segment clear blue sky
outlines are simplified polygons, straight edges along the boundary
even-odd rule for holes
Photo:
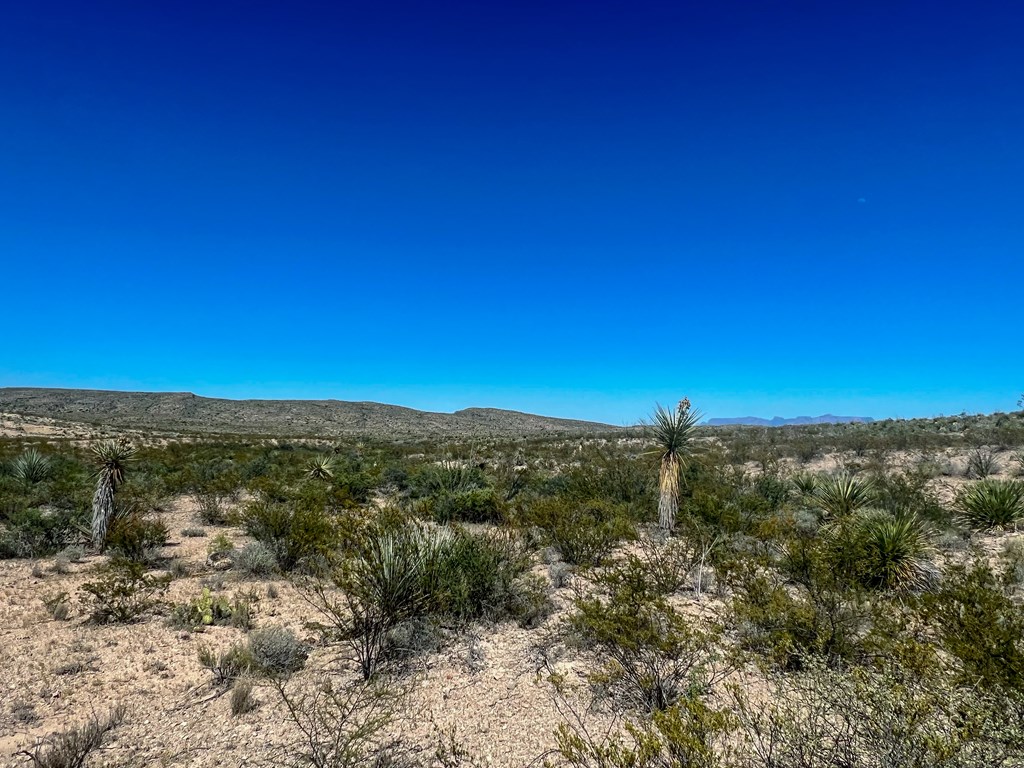
[[[480,404],[628,424],[686,393],[708,416],[840,413],[887,417],[1013,409],[1024,384],[1024,5],[1005,2],[322,3],[54,2],[6,3],[0,17],[0,255],[6,332],[0,345],[0,385],[195,391],[210,396],[366,399],[438,411]]]

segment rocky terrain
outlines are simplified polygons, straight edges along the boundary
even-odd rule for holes
[[[68,389],[0,388],[0,413],[123,428],[135,428],[186,433],[210,433],[325,437],[362,435],[381,439],[460,438],[595,433],[612,431],[614,427],[598,423],[554,418],[492,408],[469,408],[451,413],[435,413],[379,403],[330,400],[234,400],[202,397],[191,393],[155,393]]]

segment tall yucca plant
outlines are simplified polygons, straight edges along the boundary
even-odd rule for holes
[[[135,449],[125,437],[114,440],[108,440],[100,442],[92,447],[94,462],[97,466],[97,486],[93,497],[91,534],[93,546],[101,551],[106,543],[107,531],[114,514],[114,498],[116,490],[124,481],[125,467],[134,455]]]
[[[687,454],[691,439],[701,414],[697,411],[692,411],[689,398],[683,398],[674,410],[667,409],[658,404],[647,429],[657,445],[655,451],[660,461],[659,486],[659,527],[667,532],[674,527],[678,510],[681,470]]]

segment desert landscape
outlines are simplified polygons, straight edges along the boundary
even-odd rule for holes
[[[0,450],[0,655],[3,670],[0,753],[9,766],[288,765],[343,766],[756,766],[1019,765],[1024,758],[1024,645],[1024,534],[1024,413],[781,427],[700,427],[685,401],[638,428],[511,436],[524,421],[492,412],[499,438],[481,439],[476,431],[436,441],[429,420],[420,434],[389,441],[379,436],[183,434],[188,425],[165,418],[107,425],[8,412]],[[96,515],[109,522],[97,541]]]

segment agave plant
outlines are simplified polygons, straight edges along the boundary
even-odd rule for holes
[[[97,466],[97,484],[92,503],[92,518],[91,533],[93,546],[98,550],[102,550],[106,542],[108,528],[115,513],[114,498],[117,489],[124,481],[125,468],[135,454],[135,449],[125,437],[114,440],[108,440],[100,442],[92,447],[94,462]]]
[[[859,479],[851,475],[844,473],[826,478],[820,482],[814,496],[816,504],[827,517],[837,518],[848,515],[869,505],[874,500],[874,485],[872,481]]]
[[[930,556],[933,550],[929,531],[922,521],[915,515],[905,512],[894,515],[875,510],[864,510],[856,515],[853,529],[858,574],[866,586],[879,589],[900,590],[924,588],[928,579]]]
[[[310,479],[328,482],[333,479],[334,473],[334,459],[330,456],[322,455],[314,458],[309,461],[306,466],[306,476]]]
[[[49,459],[33,448],[26,451],[14,460],[12,464],[12,475],[28,485],[33,485],[47,479],[51,472],[51,465]]]
[[[679,402],[675,410],[669,410],[658,404],[648,427],[649,432],[657,444],[655,451],[660,461],[659,486],[659,525],[662,530],[668,531],[674,528],[678,507],[681,469],[685,460],[688,447],[701,414],[697,411],[691,410],[691,403],[687,397]]]
[[[974,483],[960,493],[957,500],[963,522],[970,527],[979,530],[991,530],[999,528],[1015,528],[1024,516],[1024,482],[986,479]]]

